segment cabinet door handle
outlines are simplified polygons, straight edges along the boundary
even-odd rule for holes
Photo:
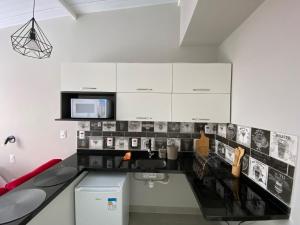
[[[151,119],[153,118],[151,117],[136,117],[136,119],[144,120]]]
[[[135,90],[140,91],[152,91],[154,89],[150,88],[138,88]]]
[[[210,121],[210,119],[206,118],[192,118],[193,121]]]
[[[211,89],[201,88],[196,88],[192,90],[196,92],[201,91],[206,92],[211,91]]]
[[[81,87],[81,90],[96,90],[98,88],[94,87]]]

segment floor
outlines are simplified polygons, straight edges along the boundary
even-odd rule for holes
[[[207,221],[200,215],[189,215],[183,214],[185,215],[177,214],[163,214],[153,213],[155,214],[149,213],[130,213],[130,220],[129,225],[220,225],[220,223],[211,222]]]

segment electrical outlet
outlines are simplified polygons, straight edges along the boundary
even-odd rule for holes
[[[10,154],[9,157],[9,162],[11,163],[15,163],[16,159],[15,160],[15,155],[14,154]]]
[[[60,139],[66,139],[67,137],[67,130],[60,130]]]

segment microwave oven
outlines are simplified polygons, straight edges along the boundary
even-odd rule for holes
[[[73,98],[75,99],[71,99],[71,118],[110,118],[112,113],[112,104],[111,100],[107,99],[77,99]]]

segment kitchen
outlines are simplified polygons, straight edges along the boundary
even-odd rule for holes
[[[1,97],[3,117],[0,134],[3,139],[12,134],[17,137],[16,143],[1,147],[1,174],[10,179],[18,177],[51,158],[59,157],[64,159],[76,153],[78,123],[69,121],[54,121],[60,117],[61,80],[61,65],[66,62],[158,63],[215,63],[219,62],[232,63],[232,80],[231,123],[243,126],[288,134],[299,136],[296,120],[299,111],[296,100],[299,95],[296,85],[299,78],[295,74],[297,70],[294,66],[299,58],[297,54],[297,31],[287,24],[297,21],[297,3],[292,1],[284,6],[278,1],[265,1],[252,16],[216,49],[211,45],[189,46],[188,44],[178,48],[178,34],[179,21],[177,4],[171,4],[108,12],[80,17],[76,22],[68,18],[58,19],[41,22],[50,40],[55,40],[53,54],[48,61],[36,61],[20,56],[13,52],[7,38],[17,27],[8,28],[1,32],[1,78]],[[132,188],[136,193],[133,200],[135,206],[160,206],[160,210],[166,210],[173,206],[194,209],[198,207],[193,195],[184,177],[173,177],[172,186],[173,194],[183,190],[182,198],[178,193],[178,199],[168,198],[161,190],[170,190],[169,186],[155,185],[151,193],[146,185],[136,182]],[[291,199],[291,218],[297,222],[297,193],[293,192]],[[67,130],[67,139],[59,139],[60,130]],[[196,13],[191,20],[188,32],[192,32],[194,19],[198,21]],[[16,163],[9,163],[9,154],[16,155]],[[146,100],[145,107],[151,110],[154,103]],[[190,132],[188,139],[193,139],[194,132]],[[278,18],[285,13],[286,20]],[[98,34],[94,33],[95,27],[100,29]],[[186,33],[186,38],[196,36]],[[136,20],[144,14],[144,20]],[[25,99],[31,99],[30,107]],[[230,142],[221,138],[217,141]],[[293,191],[297,186],[297,182],[294,182]],[[69,41],[76,37],[77,42]],[[141,36],[149,38],[142,41]],[[124,31],[125,27],[131,32]],[[293,162],[286,164],[293,166]],[[77,47],[75,43],[81,43]],[[258,153],[256,159],[261,156]],[[265,165],[270,166],[268,161]]]

